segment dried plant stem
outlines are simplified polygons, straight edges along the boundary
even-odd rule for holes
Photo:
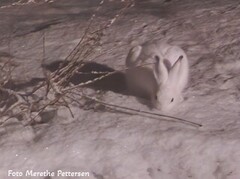
[[[190,125],[196,127],[202,127],[202,124],[197,123],[193,122],[180,118],[172,116],[162,114],[151,112],[146,111],[142,110],[136,109],[131,108],[117,105],[108,103],[103,101],[101,101],[97,99],[87,95],[83,94],[81,94],[81,96],[94,101],[108,107],[112,107],[115,108],[129,111],[134,112],[136,112],[134,113],[138,115],[141,114],[146,114],[151,116],[162,117],[174,120],[176,123],[177,121],[179,122]]]
[[[111,72],[96,72],[92,71],[94,72],[84,73],[78,72],[76,73],[83,74],[106,74],[104,75],[103,75],[92,80],[88,80],[87,82],[84,82],[74,86],[63,89],[62,92],[65,93],[68,91],[81,87],[94,83],[105,78],[118,72],[124,71],[130,69],[142,67],[150,64],[154,64],[152,63],[147,63],[145,64],[139,65],[134,67],[126,68],[124,69]]]

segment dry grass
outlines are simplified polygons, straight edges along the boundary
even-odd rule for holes
[[[106,72],[106,74],[98,78],[80,84],[75,87],[69,87],[70,79],[83,65],[85,61],[90,58],[94,51],[100,44],[101,39],[105,30],[111,27],[112,24],[129,8],[133,6],[133,1],[123,1],[123,6],[114,16],[108,20],[101,22],[99,26],[96,26],[95,22],[96,16],[93,14],[84,33],[79,42],[67,57],[65,60],[68,65],[60,65],[57,70],[51,73],[44,68],[42,68],[45,80],[32,88],[30,92],[26,92],[22,93],[14,89],[9,89],[6,84],[8,84],[11,80],[11,74],[14,68],[10,65],[10,61],[5,62],[0,66],[1,70],[0,89],[0,116],[2,116],[0,124],[4,124],[9,119],[14,117],[20,119],[25,125],[34,124],[42,121],[41,114],[47,111],[60,106],[65,106],[74,117],[69,104],[71,103],[71,97],[75,88],[78,88],[97,81],[112,74],[112,72]],[[33,0],[24,1],[20,0],[15,3],[11,4],[11,6],[20,5],[25,5],[31,3],[40,3]],[[43,51],[42,64],[45,64],[45,36],[43,35],[42,43],[43,45]],[[104,4],[104,0],[100,2],[100,3],[95,12],[99,11]],[[3,7],[6,8],[10,6],[5,6]]]
[[[100,23],[97,27],[95,20],[96,18],[95,14],[93,14],[83,35],[78,43],[67,57],[64,62],[60,64],[56,70],[50,72],[44,68],[42,68],[45,79],[37,85],[32,88],[31,91],[22,93],[13,89],[6,88],[7,84],[11,81],[11,74],[14,69],[10,64],[10,60],[4,63],[0,66],[1,70],[0,89],[0,115],[1,117],[0,124],[4,124],[9,119],[14,117],[21,121],[25,125],[32,125],[43,122],[42,114],[54,110],[62,106],[66,107],[70,113],[72,117],[75,117],[71,109],[71,103],[74,102],[78,103],[82,100],[88,100],[101,105],[112,110],[120,111],[121,110],[136,115],[146,116],[152,118],[160,118],[161,120],[176,121],[197,127],[202,126],[199,124],[175,117],[129,108],[112,104],[99,100],[97,96],[90,96],[84,93],[82,87],[94,83],[115,73],[117,71],[109,72],[89,72],[93,74],[101,74],[100,76],[91,80],[75,85],[71,85],[70,80],[79,70],[91,56],[100,45],[105,30],[111,27],[114,22],[128,9],[134,6],[134,1],[130,0],[126,0],[121,2],[123,3],[123,7],[110,19]],[[45,35],[43,35],[42,43],[43,55],[41,64],[45,64]],[[104,0],[102,0],[96,10],[96,12],[99,11],[104,4]],[[29,0],[24,3],[35,3],[37,2]],[[23,1],[18,1],[18,3],[23,3]]]

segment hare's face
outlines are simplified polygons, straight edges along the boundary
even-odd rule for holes
[[[171,87],[164,87],[160,88],[155,97],[156,102],[155,103],[157,108],[163,111],[167,111],[172,109],[175,105],[183,101],[183,98],[180,92]]]

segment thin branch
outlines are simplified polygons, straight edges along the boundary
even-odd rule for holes
[[[129,111],[135,112],[137,115],[142,114],[146,114],[151,116],[162,117],[172,119],[176,122],[178,121],[179,122],[190,125],[196,127],[202,127],[202,124],[197,123],[193,122],[177,117],[167,115],[151,112],[146,111],[142,110],[135,109],[126,107],[113,104],[112,104],[102,101],[99,100],[90,96],[86,95],[82,93],[81,94],[77,94],[88,99],[92,100],[105,106],[116,108]]]

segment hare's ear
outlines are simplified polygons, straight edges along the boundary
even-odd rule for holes
[[[158,84],[161,85],[165,84],[167,82],[168,78],[168,70],[166,64],[163,59],[159,59],[161,58],[157,55],[153,58],[155,59],[154,68],[154,75]]]
[[[180,56],[179,57],[170,70],[169,75],[168,83],[177,84],[178,84],[178,82],[181,71],[180,68],[181,70],[181,65],[183,57],[182,55]]]
[[[131,49],[130,50],[127,56],[126,61],[126,65],[127,67],[131,67],[137,64],[137,60],[142,50],[142,46],[138,45],[139,46],[136,46]]]

